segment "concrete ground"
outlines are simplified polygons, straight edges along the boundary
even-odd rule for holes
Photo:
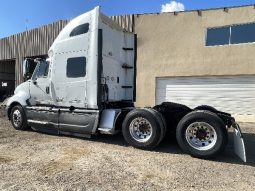
[[[89,139],[84,139],[62,136],[55,136],[29,131],[17,131],[12,128],[10,122],[0,116],[0,190],[229,190],[254,190],[255,186],[255,123],[241,123],[244,134],[248,157],[248,162],[245,164],[236,157],[233,152],[233,147],[231,138],[226,150],[220,157],[213,160],[203,160],[190,157],[182,152],[175,141],[165,140],[156,150],[148,151],[139,150],[128,146],[121,135],[109,136],[100,135]]]

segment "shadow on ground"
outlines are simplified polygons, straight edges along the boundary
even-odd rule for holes
[[[227,146],[224,152],[219,156],[213,159],[211,159],[211,161],[218,162],[229,163],[234,164],[247,165],[255,167],[255,134],[249,133],[243,133],[245,145],[246,147],[247,163],[245,163],[235,155],[234,151],[233,134],[231,131],[229,134],[229,141]],[[157,148],[152,151],[161,152],[172,154],[184,154],[182,150],[179,147],[176,140],[175,140],[174,136],[167,136]],[[93,141],[102,142],[108,144],[113,144],[121,146],[126,147],[128,146],[123,137],[120,133],[116,135],[99,135],[95,136],[90,140]]]
[[[239,164],[247,165],[255,167],[255,134],[251,133],[243,133],[243,137],[246,149],[247,163],[242,162],[235,154],[234,152],[233,133],[229,133],[229,143],[225,150],[225,152],[220,156],[213,160],[215,161],[228,163]]]
[[[211,161],[225,163],[244,165],[255,167],[255,133],[252,133],[248,132],[243,133],[244,141],[246,149],[247,163],[245,163],[235,155],[234,151],[233,134],[232,132],[229,132],[229,141],[227,146],[224,152],[220,155],[213,159],[210,159]],[[179,147],[175,138],[174,135],[168,136],[170,135],[168,135],[157,148],[152,151],[173,154],[185,154]],[[86,139],[86,140],[104,143],[107,144],[120,145],[118,146],[128,147],[127,143],[125,141],[121,133],[118,134],[114,135],[105,135],[99,134],[95,136],[94,137],[93,135],[91,139]],[[254,132],[255,125],[253,123],[251,128],[249,127]],[[82,138],[74,137],[80,139],[84,139],[86,138]],[[53,135],[51,136],[55,136],[57,135]]]

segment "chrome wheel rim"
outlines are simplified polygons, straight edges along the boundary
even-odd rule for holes
[[[138,118],[133,119],[130,124],[129,128],[130,134],[132,137],[134,139],[139,142],[146,142],[151,138],[152,134],[152,126],[150,122],[146,119],[142,117],[138,117]]]
[[[12,115],[13,119],[13,124],[17,127],[21,125],[22,121],[22,116],[20,111],[19,110],[15,110],[13,113],[13,117]]]
[[[191,124],[190,124],[186,130],[185,135],[187,141],[189,145],[193,148],[197,150],[204,151],[208,150],[214,147],[217,141],[217,134],[213,126],[205,122],[195,122]]]

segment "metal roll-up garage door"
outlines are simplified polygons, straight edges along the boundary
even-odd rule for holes
[[[199,105],[210,105],[220,110],[224,111],[229,112],[236,115],[255,115],[255,76],[222,76],[220,77],[183,77],[173,78],[175,77],[167,78],[157,78],[156,83],[156,104],[159,104],[165,101],[169,101],[184,104],[192,108],[193,108]]]
[[[15,87],[15,60],[9,60],[7,61],[0,61],[0,102],[4,100],[7,96],[12,95],[13,95]]]

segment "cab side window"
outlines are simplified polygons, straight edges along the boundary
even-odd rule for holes
[[[48,75],[49,70],[49,66],[48,62],[41,62],[37,70],[36,77],[37,78],[46,78]]]

